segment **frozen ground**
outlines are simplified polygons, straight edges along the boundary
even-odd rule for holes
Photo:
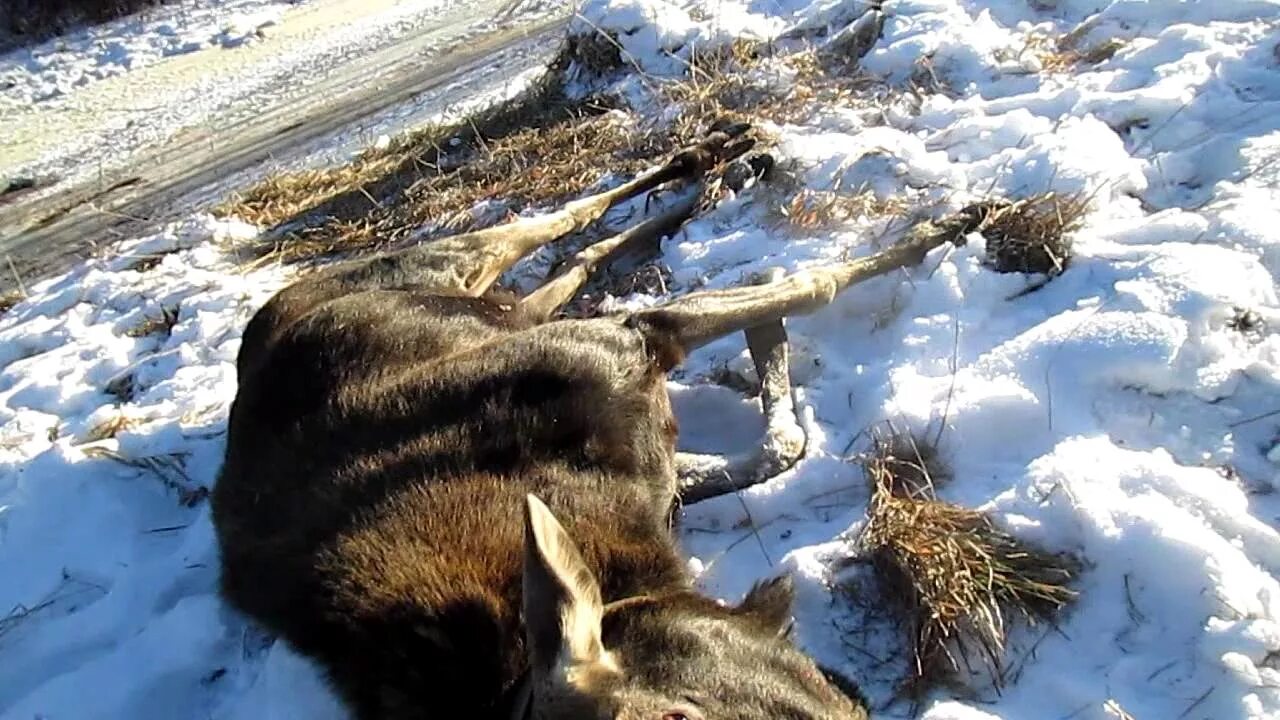
[[[96,26],[81,28],[32,46],[13,49],[0,56],[0,107],[15,108],[26,103],[38,103],[65,96],[95,81],[145,67],[165,58],[189,53],[212,46],[233,48],[255,40],[277,23],[286,8],[297,3],[292,0],[189,0],[183,3],[159,6],[142,13]]]
[[[0,97],[0,178],[36,178],[41,196],[73,183],[98,183],[106,187],[129,176],[139,162],[163,157],[169,140],[198,138],[217,143],[226,128],[249,122],[272,109],[325,102],[346,89],[316,90],[338,72],[359,72],[351,78],[363,86],[383,84],[389,76],[425,66],[444,48],[502,27],[512,27],[546,15],[559,7],[553,3],[522,4],[497,18],[505,4],[491,0],[313,0],[295,5],[248,0],[222,4],[199,0],[83,32],[106,34],[134,54],[170,42],[164,17],[219,19],[216,26],[252,27],[248,43],[231,50],[215,46],[189,46],[187,55],[146,55],[156,62],[131,64],[128,72],[76,87],[77,68],[99,62],[104,56],[88,46],[68,50],[63,69],[42,74],[16,50],[5,59],[12,94],[24,87],[58,86],[72,90],[42,102]],[[264,27],[257,23],[264,13],[276,13],[273,23]],[[205,26],[195,23],[189,32],[199,34]]]
[[[885,704],[901,648],[838,592],[832,565],[849,554],[868,499],[864,481],[846,455],[865,448],[864,430],[889,418],[903,428],[942,430],[942,453],[955,472],[945,499],[991,513],[1020,537],[1086,559],[1079,601],[1056,629],[1018,629],[1009,655],[1021,670],[1006,689],[939,690],[918,712],[929,720],[1113,718],[1213,720],[1280,717],[1279,479],[1280,330],[1280,3],[1257,1],[916,0],[886,3],[885,31],[864,67],[896,83],[915,75],[927,55],[935,78],[916,112],[830,108],[807,123],[773,128],[814,189],[874,183],[877,191],[951,209],[985,195],[1084,190],[1095,198],[1070,268],[1041,290],[1009,300],[1034,278],[995,274],[983,264],[983,240],[931,258],[919,270],[861,285],[818,314],[790,322],[799,391],[812,441],[806,460],[762,487],[686,509],[684,544],[707,592],[735,599],[756,579],[785,569],[800,581],[799,638],[818,658],[863,681],[875,702]],[[258,230],[199,216],[119,247],[112,257],[42,283],[0,322],[0,608],[14,611],[0,623],[0,712],[6,718],[341,718],[310,666],[221,607],[215,595],[217,557],[203,488],[216,477],[240,331],[250,314],[288,278],[277,268],[241,273],[227,252]],[[592,24],[617,31],[623,47],[652,77],[678,72],[693,47],[747,33],[803,35],[818,43],[827,24],[846,24],[866,8],[848,0],[667,5],[653,0],[603,0],[582,9]],[[808,234],[766,223],[750,190],[687,228],[664,248],[677,293],[699,283],[722,287],[766,266],[797,268],[861,252],[887,228],[874,218]],[[699,351],[672,385],[686,443],[702,447],[744,444],[758,428],[751,405],[698,379],[720,364],[742,362],[741,340],[731,338]],[[1044,71],[1031,38],[1068,32],[1087,20],[1082,42],[1124,41],[1112,58],[1096,64]],[[153,269],[128,269],[139,256],[168,251]],[[143,334],[144,322],[167,315],[173,330]],[[897,703],[877,716],[906,717],[911,709]],[[627,88],[643,102],[643,82]]]

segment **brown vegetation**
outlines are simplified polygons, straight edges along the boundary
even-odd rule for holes
[[[1048,622],[1077,595],[1069,586],[1079,572],[1079,562],[1069,556],[1047,552],[1027,545],[999,527],[985,514],[938,500],[933,488],[947,473],[933,444],[896,431],[891,438],[878,440],[864,467],[873,490],[866,523],[858,542],[870,562],[885,605],[903,620],[912,661],[904,692],[913,698],[958,671],[986,668],[997,687],[1002,683],[1006,642],[1012,621]],[[978,664],[968,656],[976,650]]]
[[[217,210],[267,228],[267,241],[249,260],[298,262],[329,255],[383,249],[426,237],[465,231],[500,223],[529,208],[546,207],[578,195],[599,184],[631,176],[699,136],[716,121],[789,123],[812,113],[819,103],[853,103],[872,86],[858,74],[837,72],[814,51],[768,59],[759,43],[740,42],[695,56],[685,80],[651,83],[650,92],[677,111],[660,123],[642,119],[608,96],[567,97],[564,91],[566,73],[576,70],[604,74],[627,64],[615,44],[599,34],[569,39],[542,79],[517,97],[452,121],[431,125],[407,134],[385,148],[370,149],[348,165],[276,175],[230,199]],[[775,200],[795,208],[805,224],[848,213],[867,199],[793,197],[796,192]]]

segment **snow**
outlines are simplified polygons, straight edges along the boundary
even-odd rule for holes
[[[83,31],[82,35],[106,38],[68,49],[62,63],[45,70],[22,49],[0,58],[0,87],[14,82],[9,95],[0,96],[0,176],[39,179],[32,200],[76,183],[101,183],[102,178],[174,156],[170,141],[217,135],[216,130],[249,123],[273,113],[299,112],[306,103],[325,103],[347,87],[324,87],[337,70],[365,61],[360,83],[381,83],[406,63],[371,64],[366,60],[397,46],[426,62],[448,47],[499,29],[536,21],[550,14],[551,2],[517,7],[499,21],[492,17],[499,7],[491,0],[322,0],[287,4],[282,0],[184,0],[142,16]],[[186,55],[166,55],[153,49],[170,42],[165,18],[185,18],[191,24],[184,33],[202,36],[217,27],[213,43],[183,45]],[[110,42],[127,48],[128,67],[99,68],[98,42]],[[31,52],[72,42],[81,34],[52,41]],[[264,13],[276,18],[263,28],[258,24]],[[239,43],[236,29],[254,28]],[[43,94],[48,98],[34,103],[26,97]],[[80,83],[90,75],[96,82]]]
[[[874,117],[835,107],[812,122],[774,127],[781,159],[796,162],[807,185],[818,190],[863,185],[946,211],[992,193],[1085,192],[1094,198],[1067,271],[1035,292],[1020,294],[1036,278],[995,274],[986,265],[983,238],[930,258],[921,269],[860,284],[814,315],[789,321],[802,419],[811,437],[807,457],[789,472],[747,492],[686,507],[681,540],[703,589],[736,600],[759,578],[787,570],[798,579],[797,639],[819,659],[863,683],[881,716],[955,720],[1046,718],[1280,718],[1280,564],[1279,503],[1280,410],[1280,2],[898,0],[886,3],[884,32],[863,67],[895,84],[913,76],[926,53],[940,83],[913,112],[892,106]],[[0,322],[0,609],[16,611],[0,624],[0,712],[6,718],[342,718],[312,666],[216,601],[217,551],[201,488],[214,482],[235,382],[234,360],[244,322],[290,275],[276,266],[244,271],[234,253],[258,229],[199,214],[35,287]],[[865,430],[885,421],[937,436],[955,478],[940,491],[948,501],[987,512],[1022,539],[1084,559],[1079,599],[1054,628],[1015,628],[1008,654],[1021,669],[1000,693],[974,675],[971,690],[938,689],[918,710],[889,700],[902,668],[900,634],[835,586],[865,588],[858,568],[839,570],[863,522],[868,490],[852,456],[866,449]],[[589,0],[577,27],[609,29],[651,79],[680,74],[696,49],[743,35],[814,42],[867,9],[856,0],[669,2],[662,0]],[[665,244],[674,292],[731,285],[772,266],[793,270],[867,252],[866,239],[884,234],[885,222],[862,217],[835,228],[804,231],[766,222],[751,191],[726,201]],[[747,448],[761,428],[753,403],[701,380],[720,366],[745,366],[743,340],[729,337],[697,352],[670,384],[687,449],[733,451]],[[1109,60],[1052,72],[1027,69],[1032,41],[1068,33],[1084,22],[1083,45],[1123,41]],[[136,337],[131,328],[176,309],[172,332]],[[132,269],[139,257],[165,253],[153,269]],[[635,78],[620,81],[627,97],[644,99]],[[1247,309],[1259,319],[1247,333],[1234,320]],[[636,296],[616,304],[651,304],[657,298]],[[128,400],[106,393],[128,384]]]
[[[187,3],[160,6],[140,14],[93,26],[81,28],[35,45],[11,50],[0,56],[0,102],[16,105],[42,102],[72,93],[76,88],[153,64],[165,58],[193,52],[208,47],[234,48],[253,41],[278,22],[285,9],[296,2],[289,0],[193,0]]]

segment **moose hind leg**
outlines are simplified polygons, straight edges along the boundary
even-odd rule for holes
[[[696,209],[698,193],[688,193],[667,210],[617,234],[590,245],[574,255],[548,281],[521,300],[521,306],[527,317],[540,321],[549,320],[574,298],[595,272],[626,253],[639,248],[655,249],[662,237],[675,231]]]
[[[751,140],[739,138],[748,128],[744,125],[711,132],[701,142],[678,153],[661,167],[610,190],[569,202],[555,212],[473,232],[444,238],[370,259],[335,268],[325,275],[368,289],[385,289],[409,285],[426,286],[443,295],[478,297],[488,292],[497,278],[527,254],[569,233],[581,230],[601,217],[613,206],[673,181],[699,179],[716,164],[744,153],[751,147]]]

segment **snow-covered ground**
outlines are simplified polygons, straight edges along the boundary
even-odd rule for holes
[[[207,138],[213,144],[225,128],[249,122],[272,110],[328,101],[350,88],[323,85],[339,70],[365,61],[367,66],[357,81],[363,86],[380,84],[410,61],[426,68],[443,49],[504,27],[515,27],[564,10],[556,3],[520,3],[499,18],[495,16],[506,6],[498,0],[309,0],[303,3],[260,0],[188,0],[151,11],[0,57],[0,88],[10,86],[0,97],[0,178],[34,178],[39,186],[30,199],[78,182],[97,182],[105,187],[135,172],[140,161],[162,161],[172,139]],[[404,54],[369,65],[380,51],[404,48]],[[198,45],[189,38],[207,35],[217,42]],[[242,30],[244,42],[228,44]],[[115,56],[133,59],[116,65]]]
[[[285,9],[297,0],[193,0],[186,3],[158,6],[143,13],[95,26],[81,28],[35,45],[11,50],[0,56],[0,101],[14,107],[21,104],[41,102],[69,94],[76,88],[153,64],[164,58],[193,52],[212,46],[231,48],[256,40],[278,22]]]
[[[863,520],[868,491],[851,454],[866,448],[864,430],[884,420],[936,433],[955,478],[941,491],[946,500],[990,512],[1021,538],[1084,558],[1079,600],[1055,628],[1018,629],[1009,652],[1020,672],[1005,689],[939,690],[919,711],[928,720],[1111,718],[1218,720],[1280,717],[1280,534],[1280,449],[1280,160],[1280,3],[1260,0],[901,0],[889,2],[884,30],[863,68],[902,83],[929,57],[934,83],[916,112],[830,107],[805,124],[769,128],[815,190],[874,183],[877,191],[952,210],[985,196],[1084,191],[1094,198],[1069,269],[1042,289],[1014,298],[1034,278],[996,274],[984,265],[983,239],[930,258],[922,268],[858,286],[825,310],[790,322],[799,392],[812,443],[798,467],[760,487],[685,509],[683,542],[707,592],[736,599],[758,578],[786,569],[799,579],[798,639],[821,660],[860,680],[878,705],[889,698],[898,638],[863,626],[858,604],[831,590]],[[202,488],[216,476],[241,329],[254,310],[288,278],[279,267],[242,272],[230,252],[258,230],[197,215],[154,236],[123,243],[111,257],[30,287],[31,297],[0,318],[0,608],[14,611],[0,622],[0,712],[6,718],[341,718],[311,667],[218,603],[216,549]],[[591,24],[615,31],[630,56],[653,78],[681,71],[694,48],[744,34],[821,36],[867,10],[852,0],[719,0],[678,6],[655,0],[598,0],[581,11]],[[863,252],[886,223],[871,217],[808,233],[766,222],[750,190],[690,225],[664,247],[676,293],[697,284],[721,287],[767,267],[799,268]],[[686,443],[705,447],[746,444],[759,427],[752,405],[697,378],[743,357],[742,340],[733,337],[698,351],[672,385]],[[1046,70],[1034,48],[1083,24],[1082,46],[1122,40],[1114,56],[1096,64]],[[167,251],[155,268],[129,269],[139,257]],[[877,716],[909,717],[910,707],[896,703]],[[632,80],[628,92],[643,101],[646,83]],[[142,333],[167,316],[173,329]]]

